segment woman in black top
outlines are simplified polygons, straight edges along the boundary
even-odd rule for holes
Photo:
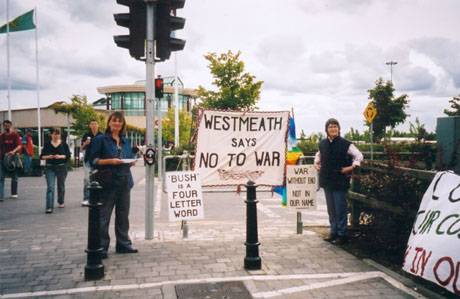
[[[44,145],[40,158],[47,161],[45,171],[47,185],[46,202],[46,213],[53,213],[55,182],[57,178],[58,199],[58,208],[64,208],[65,182],[67,174],[67,163],[70,158],[70,151],[68,145],[61,140],[60,128],[53,128],[51,131],[51,140]]]

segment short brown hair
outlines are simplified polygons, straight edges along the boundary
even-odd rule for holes
[[[337,119],[333,118],[331,118],[326,121],[325,126],[326,135],[329,136],[328,133],[327,128],[328,130],[329,125],[337,125],[337,126],[339,130],[339,136],[340,134],[340,125]]]
[[[52,127],[49,134],[56,134],[61,135],[61,129],[57,127],[53,127],[53,129]]]

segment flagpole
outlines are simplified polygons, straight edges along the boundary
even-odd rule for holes
[[[7,38],[7,46],[6,44],[7,52],[7,92],[8,112],[8,118],[11,122],[12,120],[11,107],[10,92],[11,88],[10,71],[10,63],[9,34],[9,0],[6,0],[6,18]]]
[[[41,119],[40,96],[39,75],[39,69],[38,48],[38,13],[37,8],[36,6],[34,10],[35,14],[35,47],[36,69],[36,82],[37,104],[37,115],[38,137],[38,147],[39,153],[41,150]]]

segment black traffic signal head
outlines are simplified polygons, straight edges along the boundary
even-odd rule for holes
[[[160,61],[163,61],[169,59],[171,52],[183,50],[186,41],[171,37],[171,33],[175,30],[184,28],[185,23],[185,19],[171,15],[171,13],[177,9],[183,8],[185,4],[185,0],[160,0],[157,6],[155,19],[156,21],[155,31],[156,49],[156,55]]]
[[[118,4],[124,5],[129,7],[129,13],[125,13],[115,14],[114,17],[117,25],[129,28],[129,35],[122,35],[114,36],[114,40],[117,46],[120,47],[129,49],[131,56],[137,59],[140,59],[145,56],[145,47],[146,25],[146,3],[142,0],[117,0]]]
[[[163,98],[164,88],[164,83],[163,78],[156,78],[155,81],[155,97],[159,99]]]

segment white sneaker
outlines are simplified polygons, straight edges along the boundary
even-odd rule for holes
[[[84,206],[88,206],[89,205],[89,201],[87,200],[85,200],[81,202],[81,205]]]
[[[18,196],[16,193],[15,195],[11,195],[12,200],[13,199],[17,199],[18,197]]]

